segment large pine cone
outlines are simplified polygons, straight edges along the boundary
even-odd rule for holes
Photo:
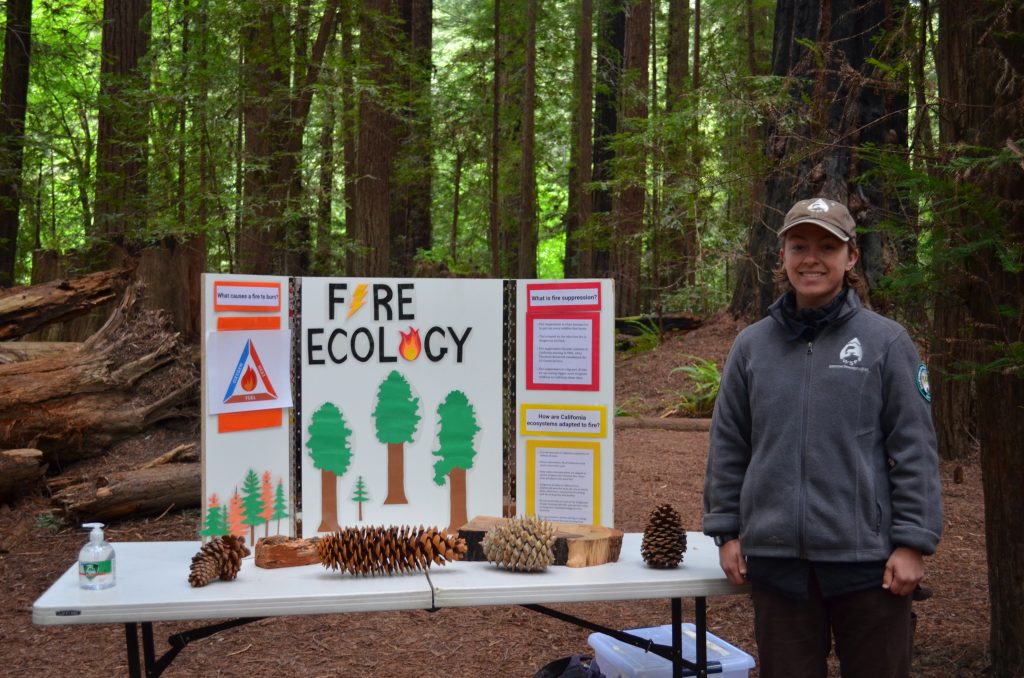
[[[686,547],[686,532],[682,525],[680,516],[670,504],[661,504],[652,511],[642,539],[641,554],[645,562],[653,568],[664,569],[676,568],[682,560]]]
[[[243,537],[230,535],[226,535],[212,540],[201,547],[200,551],[192,558],[188,580],[191,586],[198,587],[205,586],[218,576],[221,580],[229,581],[235,578],[241,567],[242,558],[249,555],[250,551],[245,545]]]
[[[503,568],[519,571],[535,572],[544,570],[555,561],[552,547],[556,539],[555,528],[552,524],[534,517],[513,519],[490,530],[485,536],[481,543],[484,554],[488,560]]]
[[[316,547],[323,566],[357,575],[389,574],[426,569],[433,563],[443,565],[450,561],[459,560],[467,551],[465,540],[434,528],[414,528],[409,526],[393,527],[371,527],[349,528],[321,537],[317,542]]]

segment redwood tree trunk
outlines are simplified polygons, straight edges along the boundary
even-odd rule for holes
[[[18,234],[24,136],[30,61],[32,0],[8,0],[2,78],[0,82],[0,288],[13,286]]]
[[[611,166],[616,156],[612,146],[612,138],[618,131],[617,101],[625,35],[625,14],[622,0],[610,0],[599,4],[595,103],[594,108],[593,181],[600,186],[594,189],[592,198],[593,220],[593,238],[590,242],[589,261],[590,275],[597,277],[610,277],[610,258],[612,195],[607,183],[612,179]]]
[[[537,277],[537,259],[538,237],[535,161],[535,90],[536,68],[536,0],[526,0],[525,65],[521,115],[522,127],[522,149],[520,195],[518,276],[527,279]]]
[[[450,494],[450,522],[447,531],[455,535],[461,527],[468,523],[467,504],[466,470],[456,467],[449,472]]]
[[[589,227],[592,211],[592,200],[589,188],[592,173],[593,81],[593,33],[593,0],[579,0],[579,20],[577,24],[574,64],[575,100],[575,113],[572,118],[571,160],[570,164],[568,210],[566,221],[566,244],[564,273],[566,277],[586,277],[592,275],[592,262],[584,231]]]
[[[336,531],[340,529],[337,510],[337,477],[333,472],[321,469],[321,521],[317,531],[321,532]]]
[[[387,443],[387,460],[388,488],[387,496],[384,502],[385,505],[396,504],[408,504],[404,489],[404,443]]]

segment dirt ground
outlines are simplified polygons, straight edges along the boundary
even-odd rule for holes
[[[270,618],[192,643],[179,655],[165,676],[356,676],[387,678],[412,675],[529,677],[553,658],[588,652],[587,631],[515,606],[424,611]],[[127,674],[123,631],[120,625],[37,627],[31,623],[31,603],[74,561],[86,535],[54,521],[46,497],[34,496],[0,509],[0,675],[110,676]],[[914,676],[975,676],[987,674],[989,619],[981,478],[977,458],[961,464],[964,481],[954,483],[955,464],[942,463],[946,525],[939,552],[927,561],[926,583],[936,595],[914,605],[918,616],[914,661]],[[681,513],[688,530],[699,530],[708,433],[622,428],[615,433],[615,523],[623,531],[643,531],[651,509],[668,501]],[[671,408],[684,376],[668,374],[693,354],[716,361],[721,366],[739,325],[719,316],[693,332],[666,336],[658,349],[619,359],[616,374],[617,405],[621,414],[656,416]],[[74,472],[90,473],[131,467],[199,436],[194,422],[162,427],[124,444]],[[667,600],[556,605],[552,607],[615,629],[662,625],[671,618]],[[114,523],[106,532],[111,542],[195,539],[199,517],[198,510]],[[708,621],[711,632],[756,656],[750,602],[744,595],[708,599]],[[155,623],[158,654],[164,651],[166,637],[201,624]],[[685,601],[683,618],[692,622],[692,601]],[[188,562],[182,562],[182,578],[187,577]]]

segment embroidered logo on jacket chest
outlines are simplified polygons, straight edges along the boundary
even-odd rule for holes
[[[838,355],[839,363],[830,363],[829,369],[849,369],[862,372],[869,370],[862,365],[864,357],[863,347],[858,337],[853,337],[843,346]]]

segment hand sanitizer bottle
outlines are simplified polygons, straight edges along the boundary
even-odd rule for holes
[[[82,547],[79,557],[79,582],[81,588],[94,590],[110,588],[115,584],[115,556],[113,547],[104,539],[102,523],[85,523],[82,528],[91,528],[89,542]]]

